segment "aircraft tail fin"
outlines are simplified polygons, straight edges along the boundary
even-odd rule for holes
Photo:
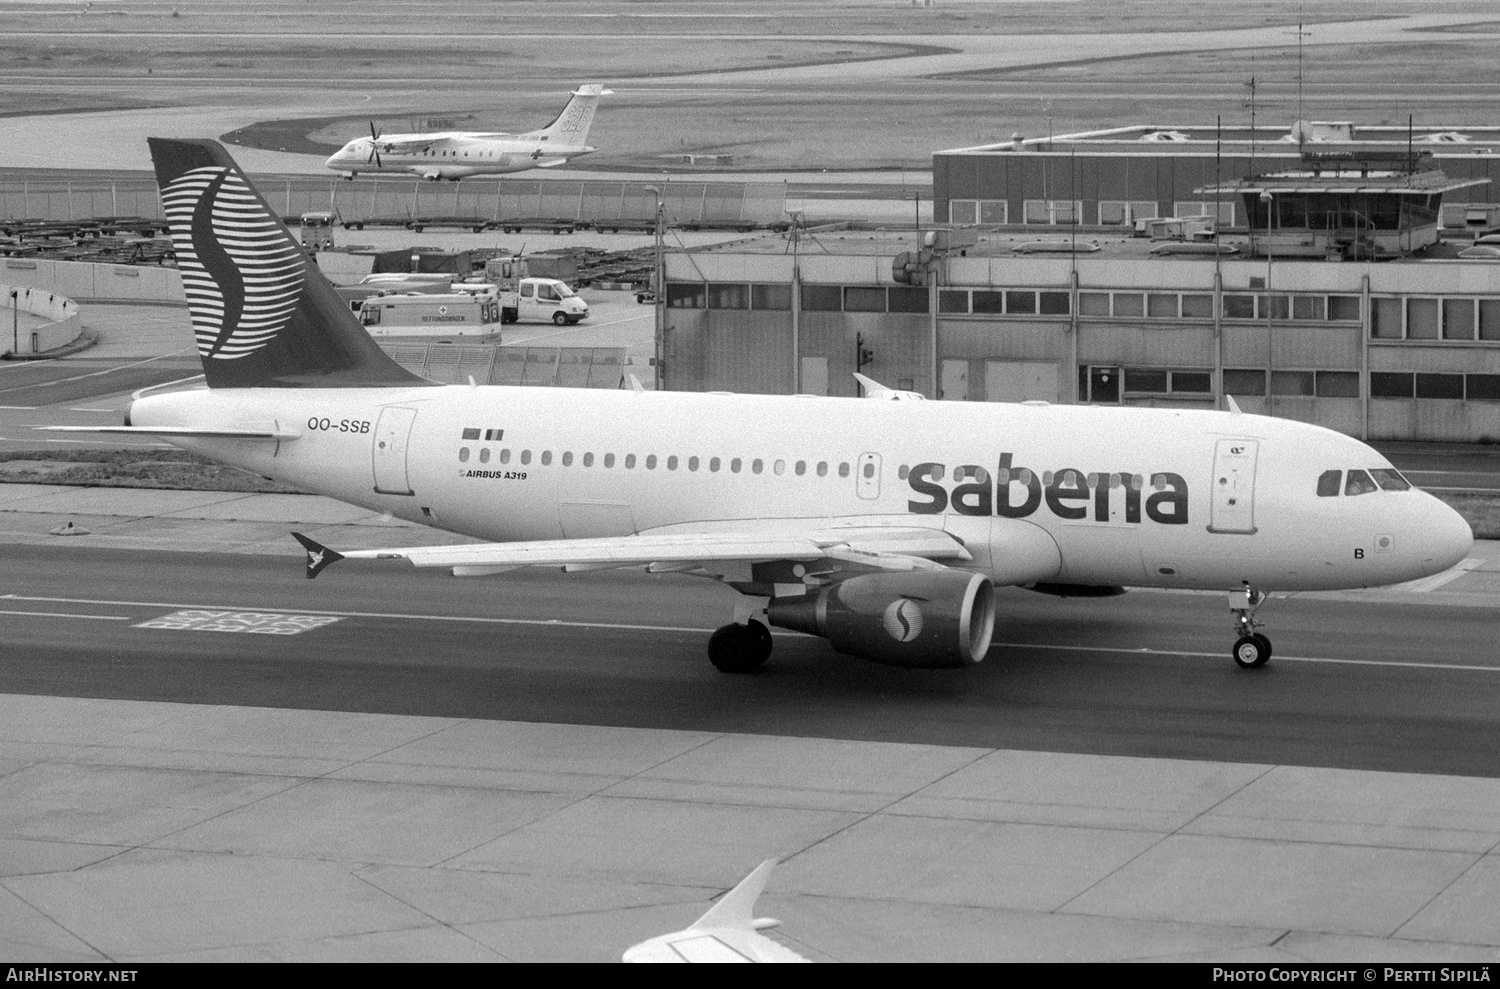
[[[747,931],[755,930],[759,926],[771,926],[767,924],[757,925],[754,913],[756,902],[768,883],[772,872],[778,860],[769,858],[719,900],[687,930],[717,927],[737,928]]]
[[[148,138],[166,218],[208,387],[351,387],[429,384],[394,362],[379,347],[223,147],[214,141]]]
[[[549,142],[548,152],[553,153],[555,144],[557,150],[584,148],[600,97],[613,93],[600,84],[586,84],[573,91],[570,100],[561,113],[548,125],[528,136],[543,138]]]

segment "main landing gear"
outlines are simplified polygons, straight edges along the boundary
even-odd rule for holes
[[[1254,615],[1266,598],[1265,592],[1253,589],[1246,581],[1242,590],[1229,593],[1229,605],[1234,617],[1234,631],[1237,637],[1231,654],[1236,664],[1243,668],[1253,668],[1263,666],[1272,656],[1272,646],[1268,637],[1256,630],[1257,624]]]
[[[761,667],[770,656],[773,644],[771,634],[766,625],[759,621],[750,618],[745,624],[733,623],[721,627],[713,633],[708,644],[708,654],[711,662],[719,671],[727,673],[750,673]]]

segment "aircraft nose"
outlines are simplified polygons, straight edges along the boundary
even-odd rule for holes
[[[1472,548],[1474,540],[1472,529],[1464,518],[1449,505],[1433,497],[1423,519],[1420,537],[1425,550],[1423,563],[1429,563],[1435,573],[1451,568],[1466,558]]]

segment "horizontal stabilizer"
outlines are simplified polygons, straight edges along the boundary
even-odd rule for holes
[[[232,429],[205,427],[72,426],[38,426],[32,428],[45,431],[116,434],[195,438],[231,438],[287,441],[301,438],[301,432],[276,428],[264,429]]]
[[[306,566],[306,579],[313,579],[325,568],[335,562],[344,558],[344,556],[297,532],[292,532],[293,537],[303,546],[307,553]]]

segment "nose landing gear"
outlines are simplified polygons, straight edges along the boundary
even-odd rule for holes
[[[1237,637],[1231,652],[1232,658],[1242,668],[1254,668],[1262,666],[1272,657],[1272,647],[1269,638],[1256,630],[1257,624],[1254,615],[1266,598],[1266,594],[1253,588],[1246,582],[1242,590],[1229,593],[1229,605],[1234,617],[1234,631]]]

